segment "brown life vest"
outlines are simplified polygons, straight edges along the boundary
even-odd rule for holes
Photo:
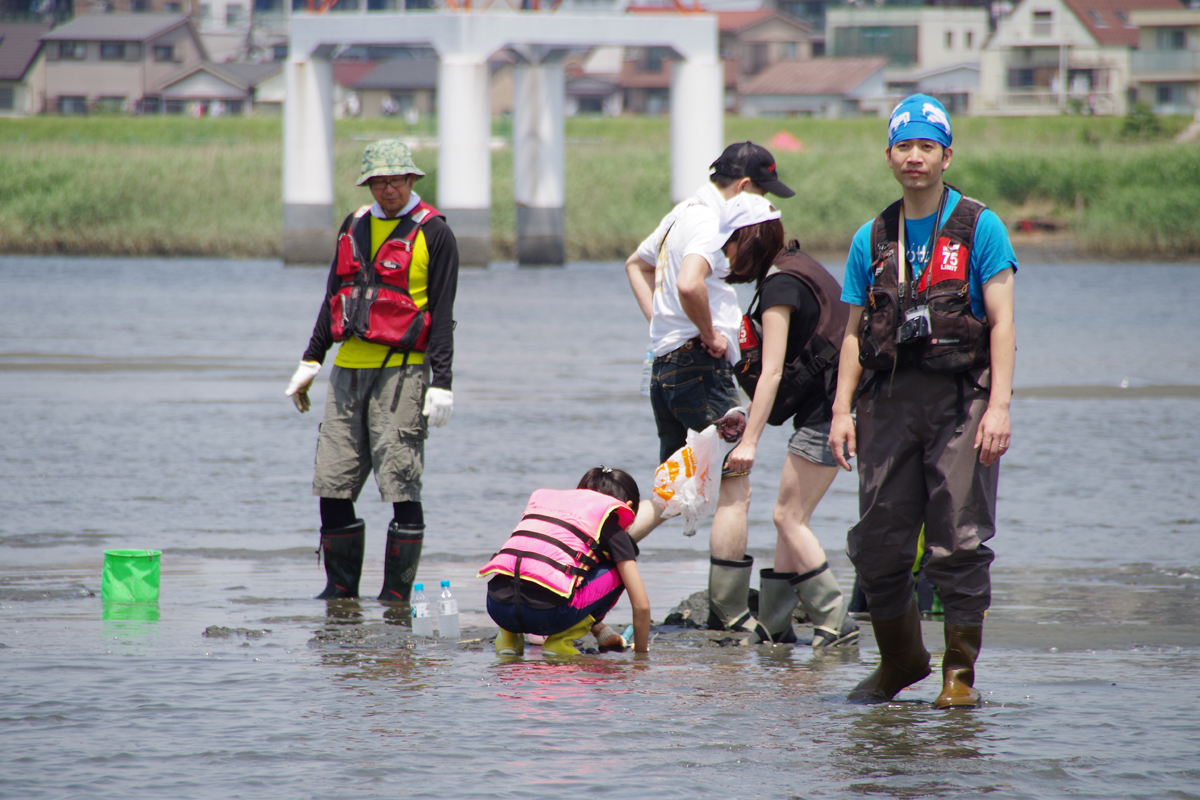
[[[773,406],[767,420],[770,425],[780,425],[792,417],[800,407],[816,393],[823,393],[831,400],[836,386],[841,343],[844,337],[849,316],[849,306],[840,299],[841,289],[836,280],[822,265],[800,250],[798,240],[792,239],[776,258],[771,272],[763,279],[742,322],[739,334],[740,360],[734,367],[734,374],[743,390],[753,398],[762,369],[761,323],[754,317],[762,317],[757,307],[763,285],[784,273],[800,280],[814,294],[820,309],[820,317],[814,332],[798,353],[786,352],[783,373]]]
[[[397,352],[424,351],[427,347],[431,322],[430,313],[417,307],[409,291],[409,274],[416,237],[423,225],[436,216],[443,216],[422,200],[400,223],[378,250],[373,261],[363,258],[353,236],[354,228],[369,212],[369,206],[360,209],[338,239],[336,270],[343,283],[330,299],[332,337],[336,342],[356,337],[372,343],[387,345]]]
[[[890,371],[898,367],[912,367],[931,372],[952,374],[989,365],[989,328],[986,320],[974,316],[969,295],[969,267],[976,224],[986,206],[963,195],[938,232],[928,264],[918,281],[907,280],[902,294],[898,288],[900,200],[892,204],[877,217],[871,230],[872,282],[859,325],[859,360],[864,368],[877,371]],[[929,336],[903,344],[897,344],[897,332],[908,311],[923,305],[929,309]]]

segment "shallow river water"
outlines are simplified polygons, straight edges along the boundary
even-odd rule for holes
[[[613,653],[548,664],[532,646],[525,658],[497,660],[477,569],[505,538],[533,488],[568,488],[595,463],[624,467],[649,486],[657,447],[648,401],[637,392],[646,331],[619,264],[576,264],[561,270],[464,270],[459,291],[454,419],[432,433],[427,450],[425,583],[451,579],[463,607],[464,641],[415,639],[376,602],[389,512],[370,481],[357,507],[368,526],[362,601],[328,604],[310,599],[325,583],[314,556],[318,524],[310,483],[318,415],[299,415],[283,394],[319,307],[325,271],[260,262],[2,258],[0,281],[0,796],[19,798],[514,798],[581,795],[639,798],[999,797],[1200,798],[1200,357],[1192,298],[1200,295],[1200,266],[1155,264],[1024,264],[1017,279],[1018,350],[1013,444],[1001,472],[994,601],[978,666],[983,708],[946,713],[929,706],[939,687],[932,676],[883,707],[851,707],[841,698],[878,660],[872,637],[848,653],[816,658],[805,648],[719,647],[662,633],[646,658]],[[706,582],[706,537],[684,538],[676,522],[646,540],[641,564],[657,621]],[[162,594],[156,607],[103,607],[99,594],[103,550],[124,547],[162,549]],[[787,432],[772,430],[754,471],[749,550],[767,567],[775,544],[771,513]],[[821,504],[813,523],[844,586],[853,578],[842,548],[856,512],[856,479],[844,473]],[[925,622],[926,642],[940,654],[940,625]],[[328,369],[318,379],[313,406],[322,408]],[[631,616],[624,600],[609,618],[623,626]]]

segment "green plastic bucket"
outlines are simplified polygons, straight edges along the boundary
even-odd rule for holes
[[[101,584],[102,600],[107,603],[114,602],[130,602],[141,603],[158,601],[160,584],[160,561],[161,551],[153,550],[110,550],[104,552],[105,558]]]

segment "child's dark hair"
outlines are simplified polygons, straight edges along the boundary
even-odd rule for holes
[[[601,466],[590,469],[581,479],[577,487],[579,489],[587,489],[611,496],[622,502],[630,502],[635,512],[640,504],[640,491],[634,478],[622,470]]]

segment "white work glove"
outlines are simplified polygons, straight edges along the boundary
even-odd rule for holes
[[[321,368],[321,363],[309,361],[301,361],[285,392],[286,396],[291,397],[298,410],[302,413],[307,412],[311,406],[307,393]]]
[[[440,427],[446,424],[450,419],[453,407],[453,396],[452,391],[430,386],[427,390],[422,413],[428,420],[430,426]]]

